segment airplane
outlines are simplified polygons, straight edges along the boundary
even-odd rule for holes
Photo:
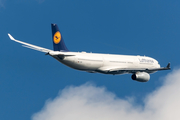
[[[165,67],[160,67],[160,65],[157,60],[154,59],[154,58],[143,56],[124,55],[110,54],[88,53],[84,52],[70,52],[66,46],[58,27],[57,24],[51,24],[52,32],[53,46],[54,50],[52,50],[41,47],[24,42],[15,39],[8,33],[9,38],[14,41],[22,44],[22,46],[42,52],[54,58],[63,64],[71,68],[73,68],[77,70],[85,71],[91,73],[95,73],[110,74],[114,75],[121,74],[132,74],[131,79],[140,82],[145,82],[149,81],[150,77],[150,75],[148,74],[154,73],[161,70],[169,70],[170,68],[170,63]]]

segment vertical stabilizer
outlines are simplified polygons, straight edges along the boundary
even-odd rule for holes
[[[52,31],[52,35],[53,43],[54,51],[69,51],[65,45],[64,41],[57,25],[58,24],[51,24]]]

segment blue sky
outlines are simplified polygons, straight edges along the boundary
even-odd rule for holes
[[[126,99],[130,97],[134,98],[134,104],[144,105],[143,99],[149,94],[163,85],[165,76],[173,71],[165,71],[152,74],[149,82],[145,83],[141,83],[131,80],[131,75],[118,75],[114,76],[110,75],[92,74],[75,70],[67,67],[61,64],[57,61],[49,56],[45,56],[43,53],[22,47],[21,45],[12,41],[8,38],[7,33],[12,34],[16,39],[43,47],[50,49],[52,49],[51,23],[57,23],[62,34],[64,40],[69,50],[74,51],[80,51],[115,54],[142,55],[150,56],[158,60],[161,66],[166,66],[168,62],[171,62],[171,70],[179,68],[179,54],[180,49],[179,45],[180,31],[180,1],[176,0],[171,1],[167,0],[154,0],[150,1],[138,0],[139,1],[129,0],[124,1],[120,0],[107,1],[109,0],[93,0],[89,1],[79,0],[76,1],[70,0],[0,0],[0,49],[1,53],[0,60],[0,115],[1,120],[10,120],[15,119],[24,120],[33,119],[32,116],[43,108],[47,100],[56,98],[59,92],[60,91],[68,89],[68,86],[81,87],[82,86],[86,88],[92,85],[95,89],[104,87],[105,91],[113,94],[119,99]],[[87,81],[90,85],[86,85]]]

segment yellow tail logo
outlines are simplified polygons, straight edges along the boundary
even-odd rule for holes
[[[57,31],[54,35],[53,40],[55,44],[58,44],[61,40],[61,35],[59,31]]]

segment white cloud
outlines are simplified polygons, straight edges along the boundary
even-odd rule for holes
[[[87,84],[76,87],[71,86],[66,88],[60,92],[58,96],[53,100],[48,100],[45,105],[43,109],[39,112],[33,115],[32,119],[35,120],[175,120],[180,119],[180,80],[180,69],[174,71],[165,77],[164,83],[162,86],[146,96],[144,101],[144,105],[138,105],[133,103],[133,98],[127,99],[123,99],[116,97],[114,93],[109,92],[103,87],[97,87],[91,84]]]

